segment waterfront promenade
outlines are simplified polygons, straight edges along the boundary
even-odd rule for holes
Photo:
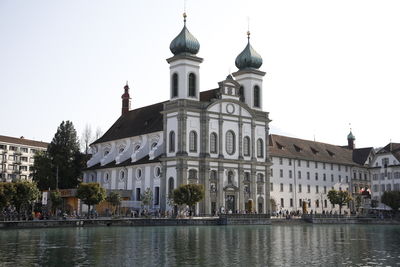
[[[231,214],[224,214],[217,217],[204,217],[182,218],[118,218],[102,217],[91,219],[84,218],[78,219],[74,218],[43,220],[30,220],[8,221],[0,221],[0,229],[33,228],[73,227],[117,226],[186,226],[195,225],[199,226],[204,225],[266,225],[271,224],[275,225],[288,224],[395,224],[400,225],[400,220],[388,219],[390,218],[383,219],[374,217],[334,215],[330,216],[306,215],[289,219],[285,218],[271,218],[266,214],[251,214],[247,215]]]

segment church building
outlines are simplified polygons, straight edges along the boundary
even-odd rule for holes
[[[214,214],[221,209],[235,213],[250,210],[259,213],[269,213],[270,188],[269,173],[271,164],[268,151],[269,119],[268,112],[263,111],[263,79],[265,72],[261,71],[262,59],[250,44],[250,32],[244,50],[236,57],[235,64],[238,70],[219,82],[217,89],[200,91],[200,66],[204,59],[197,56],[200,46],[198,40],[191,34],[186,26],[186,16],[184,13],[184,27],[170,44],[170,49],[173,55],[167,59],[170,71],[170,100],[136,109],[130,110],[129,86],[125,85],[122,97],[122,114],[106,133],[91,145],[92,157],[87,163],[87,168],[84,172],[84,182],[99,182],[106,190],[118,190],[125,199],[124,203],[126,207],[139,208],[144,191],[150,189],[153,195],[152,209],[172,210],[168,200],[172,190],[183,184],[194,183],[202,184],[205,189],[205,198],[197,205],[196,214]]]

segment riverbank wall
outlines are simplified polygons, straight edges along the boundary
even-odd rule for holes
[[[202,225],[239,225],[237,224],[245,225],[266,225],[271,223],[269,217],[260,215],[244,216],[230,216],[232,215],[217,217],[198,217],[181,219],[169,218],[123,218],[117,219],[109,218],[87,219],[76,219],[54,220],[44,220],[22,221],[4,221],[0,222],[0,229],[36,228],[72,227],[84,227],[107,226],[179,226]]]
[[[302,219],[306,222],[314,224],[400,224],[400,221],[396,220],[388,219],[381,219],[373,217],[351,216],[328,216],[308,215],[304,215],[303,214]]]

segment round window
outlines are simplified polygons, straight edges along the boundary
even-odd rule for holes
[[[109,180],[109,175],[107,172],[104,177],[104,182],[107,183],[108,183],[110,179]]]
[[[137,170],[136,168],[136,179],[139,180],[141,179],[142,173],[142,169],[138,168]]]
[[[160,177],[161,173],[161,168],[160,167],[156,167],[155,170],[155,175],[156,177]]]

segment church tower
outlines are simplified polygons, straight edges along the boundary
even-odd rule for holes
[[[350,128],[350,132],[347,137],[348,143],[348,148],[353,150],[354,148],[355,150],[355,136],[353,134],[351,129]]]
[[[186,13],[183,14],[184,20],[184,26],[180,33],[173,40],[170,45],[170,49],[174,56],[166,60],[170,65],[170,100],[181,99],[199,100],[199,94],[200,80],[199,73],[200,63],[202,63],[203,59],[196,56],[200,47],[198,40],[190,33],[186,26]]]
[[[262,87],[263,77],[266,73],[259,70],[263,62],[261,57],[253,48],[250,43],[250,33],[248,30],[247,35],[248,41],[247,45],[243,51],[238,55],[235,61],[235,64],[238,69],[238,71],[232,74],[240,85],[240,90],[241,100],[247,104],[250,108],[258,110],[262,110],[263,106],[262,99],[263,94]]]
[[[126,85],[124,87],[124,93],[121,97],[122,101],[122,110],[121,115],[124,115],[129,112],[131,103],[131,99],[129,93],[129,87],[127,82]]]

